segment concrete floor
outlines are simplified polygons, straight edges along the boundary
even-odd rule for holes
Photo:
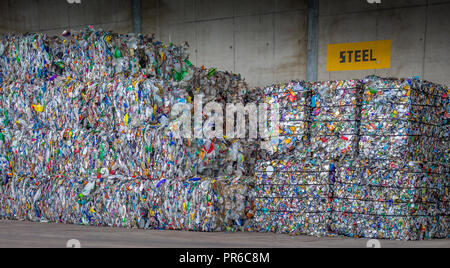
[[[0,223],[0,248],[18,247],[49,248],[59,248],[66,247],[67,241],[71,239],[76,239],[80,241],[82,247],[88,248],[93,247],[111,248],[118,247],[146,247],[179,248],[278,248],[293,248],[316,247],[320,248],[339,247],[367,248],[368,239],[353,239],[341,237],[330,237],[320,238],[308,236],[292,236],[280,234],[264,233],[205,233],[174,231],[164,231],[129,229],[119,228],[93,227],[48,223],[37,223],[18,221],[1,221]],[[417,247],[450,248],[450,239],[427,241],[395,241],[381,240],[381,247],[405,247],[410,248]]]

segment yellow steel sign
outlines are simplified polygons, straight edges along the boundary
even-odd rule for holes
[[[381,41],[376,41],[353,43],[331,44],[328,45],[327,58],[327,71],[340,71],[355,70],[378,69],[391,68],[391,40],[379,40]]]

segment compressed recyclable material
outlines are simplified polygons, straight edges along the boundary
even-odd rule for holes
[[[325,160],[352,157],[356,151],[355,147],[358,141],[358,127],[359,121],[358,104],[360,96],[361,84],[359,80],[351,80],[347,81],[337,81],[320,83],[314,83],[311,104],[311,116],[312,120],[311,125],[311,151],[314,158],[319,158]]]
[[[261,232],[278,232],[299,234],[320,235],[327,235],[327,217],[329,208],[327,206],[328,180],[328,172],[319,164],[313,160],[292,160],[274,160],[267,162],[258,162],[256,174],[255,183],[252,189],[253,199],[255,203],[255,216],[251,221],[250,230]]]
[[[237,175],[250,171],[244,159],[254,153],[255,148],[238,139],[228,140],[222,137],[210,139],[179,136],[177,116],[172,110],[176,104],[185,104],[191,113],[197,95],[202,95],[205,103],[213,101],[223,104],[238,100],[245,104],[249,92],[246,83],[237,75],[217,70],[193,66],[185,53],[187,46],[166,45],[149,37],[108,33],[89,28],[86,32],[66,34],[62,37],[51,37],[41,34],[3,36],[1,40],[2,48],[0,60],[0,106],[1,216],[6,218],[94,225],[207,231],[231,230],[244,224],[248,206],[244,204],[246,187]],[[207,173],[211,178],[227,174],[229,179],[204,179]],[[218,192],[219,185],[229,185],[224,189]]]
[[[427,85],[416,80],[401,80],[381,79],[371,78],[367,79],[364,89],[361,117],[361,130],[360,155],[367,158],[387,159],[401,157],[421,161],[440,161],[441,154],[436,154],[439,146],[439,139],[442,129],[438,111],[443,108],[442,97],[442,90],[434,85]]]
[[[106,176],[101,179],[74,179],[68,178],[52,179],[48,178],[36,179],[11,179],[8,184],[1,185],[0,216],[8,219],[79,224],[85,225],[136,228],[145,228],[174,230],[213,231],[233,230],[244,223],[247,219],[245,214],[246,204],[245,194],[247,190],[248,179],[232,178],[211,179],[207,178],[191,178],[183,181],[166,179],[158,180],[149,180],[137,178],[120,178],[116,176]]]
[[[51,80],[63,75],[69,75],[74,79],[85,82],[96,80],[109,79],[118,74],[158,77],[166,80],[171,79],[179,81],[192,75],[192,71],[187,70],[190,64],[186,50],[189,45],[176,46],[172,44],[166,45],[161,42],[154,40],[153,36],[119,35],[114,33],[98,31],[89,26],[86,31],[78,32],[73,32],[68,35],[51,37],[43,34],[10,35],[2,36],[1,44],[3,48],[0,64],[2,71],[5,80],[17,80],[33,82],[38,79]]]
[[[448,237],[449,216],[448,195],[448,138],[447,121],[448,107],[447,88],[417,79],[384,79],[372,76],[362,80],[334,81],[306,84],[304,88],[311,96],[304,110],[308,112],[304,117],[310,119],[303,133],[309,133],[311,142],[302,147],[295,147],[283,154],[279,154],[259,161],[256,166],[256,181],[252,192],[256,207],[256,213],[250,224],[250,230],[317,235],[343,235],[353,237],[414,240]],[[284,102],[279,109],[291,109]],[[297,153],[298,149],[303,150],[307,154]]]
[[[132,176],[183,178],[200,175],[244,174],[248,170],[244,160],[246,155],[250,155],[255,150],[236,140],[193,138],[176,136],[176,115],[171,115],[174,105],[182,103],[192,108],[196,94],[203,94],[206,101],[215,101],[222,103],[244,98],[249,93],[245,82],[237,75],[215,70],[193,67],[185,53],[186,45],[178,47],[171,44],[167,46],[148,37],[120,35],[90,30],[86,32],[73,33],[68,37],[51,38],[41,34],[3,37],[2,44],[5,48],[1,61],[2,81],[0,105],[1,113],[1,133],[0,156],[3,162],[9,162],[8,168],[1,171],[3,176],[35,177],[62,176],[71,178],[97,176],[103,171],[111,175]],[[63,56],[65,68],[59,69],[52,64]],[[116,68],[119,61],[125,68]]]
[[[272,118],[268,116],[267,124],[268,136],[261,140],[263,150],[267,153],[266,158],[276,158],[282,156],[287,156],[293,154],[302,154],[306,156],[305,146],[308,142],[308,134],[307,132],[309,121],[308,105],[309,93],[306,82],[293,81],[289,83],[278,85],[273,85],[261,90],[259,97],[261,103],[266,103],[271,112],[276,106],[278,110],[278,126],[273,129],[272,122]]]

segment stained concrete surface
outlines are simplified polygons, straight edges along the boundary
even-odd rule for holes
[[[65,248],[68,240],[75,239],[79,240],[82,248],[115,248],[119,247],[132,248],[136,247],[167,248],[304,248],[308,247],[321,248],[367,248],[368,239],[354,239],[342,237],[324,237],[320,238],[311,236],[292,236],[283,234],[238,232],[232,233],[211,233],[176,231],[142,230],[134,229],[80,226],[76,225],[48,223],[36,223],[20,221],[12,221],[0,220],[0,248],[30,247],[35,248]],[[414,248],[418,247],[433,248],[450,248],[450,239],[445,239],[426,241],[402,241],[380,240],[381,248]]]

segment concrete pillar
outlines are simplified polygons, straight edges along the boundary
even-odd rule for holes
[[[141,0],[132,0],[132,12],[133,26],[133,30],[135,34],[140,34],[142,31],[142,26],[141,7]]]
[[[307,36],[308,40],[307,49],[307,81],[317,81],[318,77],[318,42],[319,20],[319,0],[308,0],[308,31]]]

